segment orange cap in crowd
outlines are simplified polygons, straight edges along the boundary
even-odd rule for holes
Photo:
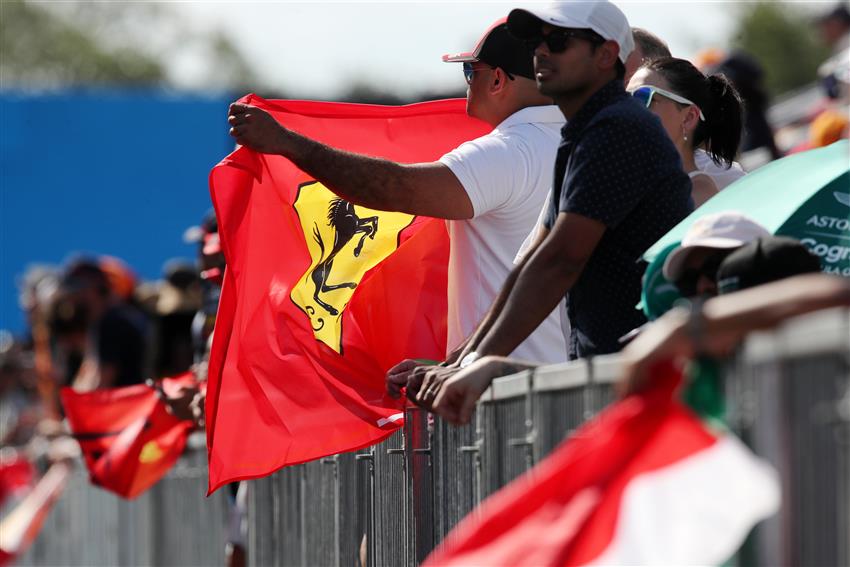
[[[720,49],[711,47],[700,50],[695,56],[693,63],[698,69],[704,72],[718,65],[725,59],[725,53]]]
[[[839,140],[848,136],[848,125],[850,122],[846,116],[837,111],[828,109],[820,113],[811,123],[809,133],[810,146],[814,148],[827,146]]]
[[[111,290],[117,295],[125,300],[131,298],[135,290],[137,279],[135,274],[131,268],[124,262],[118,258],[110,256],[100,256],[98,262],[101,269],[107,277]]]

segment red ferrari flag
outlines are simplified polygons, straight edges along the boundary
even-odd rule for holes
[[[62,389],[61,398],[74,438],[79,442],[92,483],[128,499],[134,498],[155,484],[174,464],[183,452],[188,434],[193,427],[192,422],[178,419],[170,414],[154,388],[141,384],[127,387],[79,393],[68,387]],[[164,379],[162,385],[164,389],[193,382],[194,378],[190,373],[173,379]]]
[[[385,395],[385,370],[406,357],[442,359],[445,351],[448,238],[443,221],[369,209],[343,201],[281,156],[261,155],[242,147],[213,169],[209,180],[227,266],[210,361],[206,404],[210,491],[230,481],[262,477],[284,466],[374,444],[393,432],[402,418],[403,403]],[[409,163],[432,161],[462,143],[490,131],[485,123],[466,117],[464,100],[446,100],[399,107],[293,101],[266,101],[251,94],[242,101],[261,107],[286,127],[338,148]]]

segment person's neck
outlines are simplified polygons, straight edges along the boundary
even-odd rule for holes
[[[686,173],[690,173],[699,170],[695,162],[694,151],[694,147],[687,147],[683,145],[679,145],[677,149],[682,161],[683,168]]]
[[[552,105],[553,101],[547,97],[534,93],[538,96],[530,96],[520,97],[508,103],[502,105],[489,116],[485,121],[495,128],[509,117],[523,109],[530,107]]]
[[[562,97],[554,96],[553,98],[564,116],[568,121],[573,120],[575,116],[595,94],[615,78],[612,76],[601,78],[582,91],[572,91],[566,94]]]

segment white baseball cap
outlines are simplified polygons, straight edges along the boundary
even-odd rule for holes
[[[681,274],[688,255],[696,248],[733,249],[761,237],[772,235],[764,226],[737,211],[725,211],[718,213],[704,216],[696,220],[689,229],[682,240],[681,245],[669,254],[663,266],[663,274],[668,281],[676,281]]]
[[[533,5],[528,8],[519,8],[511,11],[507,20],[509,31],[521,39],[528,39],[540,33],[541,24],[545,22],[557,27],[579,29],[591,29],[607,40],[615,41],[619,47],[619,59],[624,63],[634,48],[634,41],[631,28],[625,15],[617,6],[606,0],[574,0],[553,2],[547,5]]]

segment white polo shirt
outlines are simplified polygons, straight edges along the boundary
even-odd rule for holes
[[[555,157],[565,119],[557,106],[526,107],[509,116],[489,134],[465,143],[438,160],[449,167],[467,192],[474,209],[474,217],[468,220],[447,221],[451,244],[448,278],[448,347],[451,351],[475,330],[496,297],[513,266],[513,261],[523,241],[535,224],[552,182]],[[557,309],[511,354],[518,358],[545,363],[567,361],[567,345],[561,330],[560,315]]]

